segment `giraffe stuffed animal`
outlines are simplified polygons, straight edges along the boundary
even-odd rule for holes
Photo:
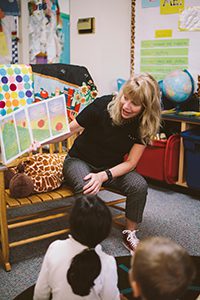
[[[8,174],[5,173],[5,184],[8,189],[9,186],[11,197],[26,197],[30,195],[35,193],[48,192],[60,187],[62,183],[64,178],[62,173],[63,165],[66,154],[53,154],[45,153],[39,154],[39,153],[25,159],[17,166],[9,169]]]

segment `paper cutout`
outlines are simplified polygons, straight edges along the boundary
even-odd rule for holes
[[[179,65],[188,64],[188,57],[150,57],[146,58],[142,57],[141,60],[141,64],[145,64],[160,65]]]
[[[141,41],[141,46],[142,48],[165,47],[188,47],[189,45],[189,39],[165,39],[167,40],[161,39],[163,40],[145,40]]]
[[[28,151],[30,146],[33,141],[37,141],[41,143],[47,142],[52,139],[56,137],[62,136],[64,134],[69,132],[69,126],[66,109],[65,96],[61,95],[41,102],[36,103],[29,106],[26,106],[10,114],[3,117],[0,121],[0,139],[1,143],[2,159],[5,164],[9,163],[16,158],[21,155]]]
[[[162,67],[164,66],[154,65],[155,66],[149,65],[150,66],[143,65],[145,66],[141,66],[140,70],[141,72],[158,73],[164,73],[162,72],[166,73],[166,74],[171,72],[174,71],[174,66],[166,66]],[[187,67],[186,65],[182,65],[178,67],[180,68],[179,69],[183,70],[188,68]]]
[[[182,12],[179,17],[179,25],[178,27],[180,31],[199,31],[200,29],[200,6],[196,6],[194,7],[189,7],[182,11]]]
[[[8,55],[8,48],[6,38],[4,32],[0,32],[0,56],[1,56],[5,57],[4,56]]]
[[[168,29],[164,29],[166,30],[155,30],[155,38],[161,38],[168,37],[172,37],[172,30]]]
[[[184,9],[184,0],[178,0],[174,1],[170,0],[160,0],[160,14],[173,14],[178,13],[182,10]]]
[[[142,0],[142,8],[144,8],[155,7],[160,6],[160,0]]]
[[[144,56],[177,56],[188,56],[188,48],[153,48],[151,49],[141,49],[141,55]]]

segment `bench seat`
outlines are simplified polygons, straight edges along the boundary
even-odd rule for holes
[[[10,255],[10,249],[22,245],[56,236],[69,232],[69,228],[66,227],[56,231],[52,231],[51,225],[49,227],[48,233],[35,235],[27,238],[20,238],[18,233],[15,241],[10,242],[9,231],[16,228],[21,228],[23,232],[25,226],[33,226],[36,224],[50,221],[56,219],[62,218],[68,215],[71,207],[71,201],[67,200],[75,195],[70,187],[63,185],[59,188],[53,191],[49,192],[35,194],[24,198],[11,198],[9,189],[5,189],[4,178],[4,171],[8,168],[5,166],[1,166],[0,169],[0,231],[1,247],[0,251],[1,259],[6,271],[11,271],[11,266],[9,257]],[[121,225],[120,219],[124,216],[124,208],[118,205],[126,201],[126,197],[120,194],[117,199],[109,201],[105,201],[106,205],[118,210],[120,212],[113,215],[114,224]],[[24,214],[23,210],[20,211],[18,216],[12,217],[12,209],[18,210],[26,206],[35,206],[38,204],[44,205],[44,209],[38,210],[34,212]],[[61,200],[61,199],[65,199],[64,204],[60,207],[53,208],[45,207],[44,203]],[[115,192],[113,189],[108,191]],[[102,188],[102,190],[108,190],[106,189]]]

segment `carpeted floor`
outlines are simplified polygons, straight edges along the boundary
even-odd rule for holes
[[[150,185],[147,204],[145,210],[143,221],[139,228],[138,237],[142,239],[148,236],[159,235],[169,237],[176,241],[181,245],[186,248],[190,255],[195,256],[200,256],[200,206],[199,197],[188,195],[161,187]],[[12,268],[11,272],[5,272],[2,266],[0,264],[0,300],[12,300],[19,294],[35,283],[38,273],[40,269],[43,257],[48,246],[53,239],[49,239],[44,241],[36,242],[30,245],[21,246],[11,250],[11,258]],[[113,227],[111,234],[102,244],[105,251],[109,254],[116,256],[125,256],[129,255],[128,251],[123,247],[121,237],[121,229]],[[100,195],[104,200],[116,197],[116,195],[105,192],[102,191]],[[17,229],[13,234],[17,234]],[[52,222],[50,226],[54,226]],[[65,236],[60,237],[65,239]]]

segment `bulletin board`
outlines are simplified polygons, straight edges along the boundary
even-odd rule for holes
[[[199,51],[200,29],[200,1],[198,0],[173,1],[159,0],[143,0],[139,1],[136,1],[135,10],[135,39],[134,43],[135,47],[134,52],[134,73],[147,72],[152,74],[158,81],[163,79],[166,74],[176,69],[187,69],[191,74],[197,83],[197,78],[200,73],[200,58]],[[181,7],[172,7],[171,3],[179,3]]]

